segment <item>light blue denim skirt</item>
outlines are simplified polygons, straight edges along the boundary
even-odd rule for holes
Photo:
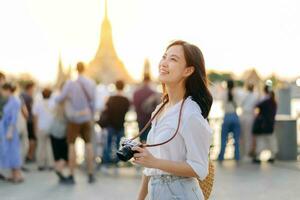
[[[199,186],[198,182],[196,178],[182,177],[170,175],[159,175],[157,176],[151,176],[149,181],[148,188],[149,200],[204,200],[204,197],[202,192]]]

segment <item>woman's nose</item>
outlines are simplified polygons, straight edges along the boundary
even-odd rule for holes
[[[163,67],[167,67],[167,59],[162,59],[160,63],[160,66]]]

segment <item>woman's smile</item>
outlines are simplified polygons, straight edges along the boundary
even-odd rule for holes
[[[159,71],[160,76],[161,75],[165,75],[169,74],[169,71],[168,70],[164,68],[160,68]]]

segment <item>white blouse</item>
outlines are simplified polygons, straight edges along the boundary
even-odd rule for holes
[[[173,140],[166,144],[159,146],[147,148],[154,157],[167,160],[176,161],[185,161],[191,166],[201,180],[202,180],[208,175],[209,153],[212,137],[212,131],[206,119],[204,119],[201,113],[201,110],[197,103],[188,97],[184,103],[179,131]],[[182,101],[181,101],[168,109],[158,120],[156,119],[152,122],[152,126],[147,139],[147,144],[154,144],[163,142],[172,137],[176,130],[177,126],[179,113]],[[149,176],[166,174],[170,174],[159,169],[149,168],[145,168],[144,175]],[[154,112],[158,109],[159,105]]]

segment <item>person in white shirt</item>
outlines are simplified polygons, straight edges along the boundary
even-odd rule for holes
[[[46,88],[42,91],[43,100],[42,98],[40,101],[35,101],[33,105],[33,111],[35,130],[37,134],[38,145],[37,150],[37,157],[38,171],[42,171],[48,168],[52,168],[53,166],[53,160],[52,151],[49,134],[50,136],[50,126],[52,122],[53,118],[53,116],[50,103],[50,99],[52,91],[50,89]]]
[[[187,200],[196,199],[204,200],[204,196],[198,183],[197,179],[204,180],[208,174],[209,158],[209,151],[212,139],[212,130],[209,125],[207,119],[212,103],[212,97],[207,87],[207,79],[203,55],[198,47],[189,43],[182,41],[175,41],[169,45],[160,62],[159,67],[159,77],[164,89],[164,103],[159,105],[154,112],[160,111],[152,122],[152,126],[147,138],[147,144],[155,144],[163,142],[176,135],[171,141],[163,145],[152,147],[134,147],[133,150],[138,152],[134,154],[134,163],[145,167],[143,174],[142,182],[138,197],[139,200],[144,200],[148,194],[150,200],[163,199],[183,199]],[[179,125],[178,134],[174,134]],[[179,113],[182,108],[182,114]]]
[[[253,148],[253,144],[252,129],[253,124],[255,115],[255,107],[258,102],[258,96],[254,91],[254,85],[252,84],[248,84],[247,87],[247,92],[244,96],[244,98],[241,104],[242,114],[240,115],[241,135],[241,145],[240,147],[242,156],[246,159],[250,157],[247,157],[250,155]]]

